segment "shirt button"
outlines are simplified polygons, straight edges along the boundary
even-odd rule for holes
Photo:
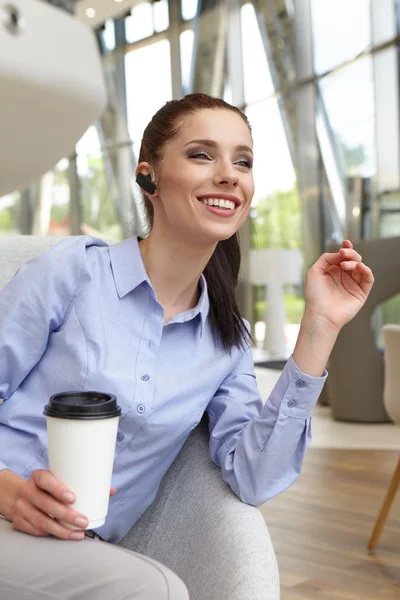
[[[297,402],[295,400],[291,400],[288,402],[288,406],[291,408],[293,408],[297,406]]]
[[[296,382],[296,386],[299,388],[305,387],[306,385],[304,381],[302,380],[297,380]]]
[[[124,437],[124,433],[119,431],[117,434],[117,439],[119,442],[123,441],[125,436]]]
[[[145,374],[141,376],[141,380],[146,381],[150,380],[149,379],[149,375],[147,374]]]
[[[138,404],[137,411],[137,412],[141,414],[142,413],[145,411],[145,406],[140,404],[139,406]]]

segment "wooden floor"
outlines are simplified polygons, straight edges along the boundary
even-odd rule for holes
[[[315,449],[310,448],[307,452],[302,472],[298,480],[287,490],[261,507],[270,532],[279,565],[281,581],[281,600],[400,600],[400,489],[397,494],[376,550],[371,554],[367,548],[368,540],[398,460],[398,452],[391,451]]]

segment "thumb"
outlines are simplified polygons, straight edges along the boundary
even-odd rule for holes
[[[117,492],[117,491],[112,485],[110,488],[110,496],[114,496]]]

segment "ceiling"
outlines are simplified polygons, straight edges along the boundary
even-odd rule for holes
[[[101,26],[107,18],[116,18],[131,10],[132,7],[143,1],[144,0],[76,0],[75,5],[75,13],[79,19],[94,28]],[[93,14],[94,10],[94,16],[92,17],[88,16],[88,12]]]

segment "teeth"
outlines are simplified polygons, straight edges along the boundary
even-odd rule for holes
[[[232,201],[221,199],[215,199],[211,198],[207,199],[205,198],[201,201],[205,204],[211,206],[216,206],[232,210],[235,208],[235,203]]]

